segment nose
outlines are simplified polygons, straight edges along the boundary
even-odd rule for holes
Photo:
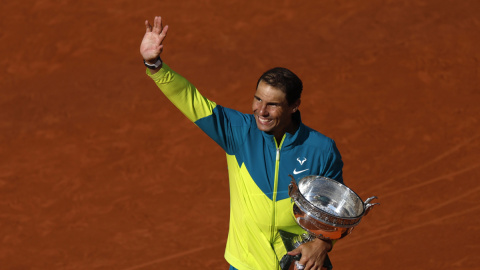
[[[259,106],[258,113],[259,111],[259,115],[264,116],[268,116],[268,112],[266,104],[260,104]]]

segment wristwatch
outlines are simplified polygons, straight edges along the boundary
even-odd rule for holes
[[[152,69],[156,69],[162,65],[162,61],[160,57],[159,56],[154,64],[150,64],[145,61],[145,60],[144,58],[144,63],[147,68]]]

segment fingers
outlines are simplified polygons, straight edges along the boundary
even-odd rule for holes
[[[161,33],[160,32],[161,37],[162,35],[164,39],[165,38],[167,34],[169,26],[167,24],[163,29]]]
[[[149,23],[147,19],[145,22],[146,29],[146,33],[148,33],[152,31],[152,27]]]
[[[301,254],[302,250],[302,246],[300,246],[295,249],[287,253],[289,255],[295,256],[299,254]]]
[[[158,35],[159,35],[160,41],[160,45],[166,36],[168,31],[168,26],[167,24],[164,28],[163,25],[161,16],[156,16],[154,19],[154,24],[152,29],[152,26],[148,23],[148,19],[147,21],[145,21],[146,28],[146,32],[152,32]]]
[[[163,28],[162,24],[162,20],[161,16],[156,16],[154,20],[153,32],[156,34],[160,34],[161,33]]]
[[[299,261],[295,261],[295,270],[303,270],[305,269],[305,265],[302,265]]]
[[[303,257],[298,261],[298,265],[303,266],[303,269],[306,270],[321,270],[321,269],[323,265],[323,261],[317,261]]]
[[[307,262],[303,262],[300,260],[301,261],[296,261],[295,264],[296,270],[315,270],[319,269],[316,263],[313,263],[309,261]]]
[[[168,26],[166,26],[160,34],[159,36],[160,52],[160,54],[163,50],[163,44],[162,44],[166,36],[167,30],[168,30]]]

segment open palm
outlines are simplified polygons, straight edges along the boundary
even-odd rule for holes
[[[157,16],[154,20],[153,28],[148,21],[149,20],[145,21],[146,31],[141,44],[140,48],[140,52],[144,59],[149,62],[153,62],[159,57],[163,50],[163,42],[166,36],[168,30],[168,26],[162,27],[162,21],[161,17]]]

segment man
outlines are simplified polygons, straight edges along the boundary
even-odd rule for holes
[[[230,186],[231,212],[225,258],[231,265],[230,269],[279,269],[279,261],[287,252],[279,234],[279,230],[300,234],[305,232],[295,221],[292,212],[292,202],[288,195],[288,186],[291,180],[288,174],[293,174],[297,179],[309,175],[322,175],[342,182],[342,172],[343,162],[333,140],[306,126],[301,122],[299,109],[302,82],[294,73],[284,68],[274,68],[264,73],[258,81],[252,105],[253,114],[245,114],[221,106],[203,97],[195,87],[161,61],[160,56],[163,50],[163,43],[169,26],[162,27],[161,17],[155,17],[153,27],[146,21],[146,33],[139,48],[147,69],[147,73],[171,102],[226,151]],[[332,242],[317,239],[300,246],[289,255],[303,254],[299,262],[305,269],[321,269],[327,252],[331,250]]]

